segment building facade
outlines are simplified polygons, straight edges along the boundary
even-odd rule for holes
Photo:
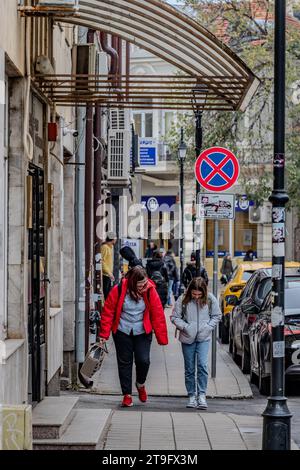
[[[63,355],[64,343],[63,330],[64,322],[72,321],[75,312],[64,313],[64,302],[74,302],[75,276],[72,247],[66,250],[66,236],[71,246],[74,228],[70,228],[70,234],[66,233],[65,226],[70,227],[70,208],[75,203],[69,197],[73,190],[74,170],[64,166],[65,159],[74,154],[74,140],[63,131],[74,119],[73,108],[53,108],[30,78],[37,73],[42,62],[46,68],[52,66],[59,73],[69,73],[71,69],[71,50],[76,34],[76,28],[67,28],[46,18],[38,20],[21,18],[18,8],[18,1],[5,0],[1,4],[0,63],[1,105],[0,158],[1,172],[0,189],[1,193],[0,254],[0,339],[2,343],[2,358],[0,367],[1,403],[34,403],[40,401],[45,395],[58,394],[60,387],[60,377],[63,367]],[[56,123],[57,137],[55,142],[49,142],[48,127],[49,122]],[[70,285],[65,285],[64,278],[69,279]],[[69,192],[63,192],[66,185]]]

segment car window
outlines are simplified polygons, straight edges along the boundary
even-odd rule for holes
[[[242,280],[247,281],[250,279],[253,273],[253,271],[244,271],[243,273]]]
[[[255,300],[259,302],[260,303],[264,300],[266,296],[270,291],[272,287],[272,279],[270,278],[266,278],[261,281],[256,292],[255,296]]]
[[[293,309],[300,308],[300,287],[298,284],[297,287],[293,286],[294,287],[289,287],[285,289],[285,311]],[[272,292],[270,292],[265,299],[262,305],[261,310],[264,311],[269,310],[271,309],[272,297]]]
[[[248,281],[247,282],[244,288],[240,297],[241,300],[249,295],[249,293],[252,289],[253,286],[257,279],[257,273],[252,273],[252,275]]]
[[[285,288],[288,289],[295,287],[296,288],[300,286],[300,276],[289,276],[285,278]]]
[[[296,309],[300,307],[300,287],[292,287],[294,288],[289,288],[285,290],[285,310],[294,309]]]
[[[263,311],[270,310],[272,301],[272,292],[270,292],[266,297],[262,304],[261,310]]]

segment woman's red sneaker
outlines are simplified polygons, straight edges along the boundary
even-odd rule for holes
[[[139,397],[139,400],[142,402],[146,402],[147,400],[147,393],[145,387],[146,386],[139,386],[136,384],[137,389]]]
[[[124,395],[122,403],[122,405],[120,406],[125,407],[129,407],[133,406],[132,397],[133,396],[126,394],[128,395]]]

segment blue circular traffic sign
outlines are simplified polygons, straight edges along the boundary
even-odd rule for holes
[[[202,152],[196,161],[195,166],[195,175],[201,186],[209,191],[218,192],[225,191],[234,185],[238,178],[240,169],[238,160],[234,154],[227,149],[220,147],[212,147]]]

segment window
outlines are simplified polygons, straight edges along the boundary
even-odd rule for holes
[[[134,114],[133,119],[134,117],[134,121],[135,133],[139,135],[140,137],[142,134],[142,114]]]
[[[174,113],[172,112],[165,112],[164,115],[164,133],[165,137],[170,131],[172,127],[174,120]]]
[[[219,238],[218,242],[219,256],[224,256],[226,252],[229,252],[229,220],[219,220]],[[214,220],[206,220],[206,257],[213,257],[214,245]]]
[[[249,224],[249,211],[236,211],[236,216],[234,226],[234,239],[235,243],[234,254],[236,256],[244,256],[246,252],[250,249],[252,249],[256,255],[257,247],[257,228],[255,224]]]
[[[133,115],[135,130],[136,133],[142,138],[152,138],[153,136],[153,113],[151,112],[134,112]]]
[[[146,113],[145,116],[145,136],[146,138],[151,137],[153,137],[153,114],[151,113]]]

